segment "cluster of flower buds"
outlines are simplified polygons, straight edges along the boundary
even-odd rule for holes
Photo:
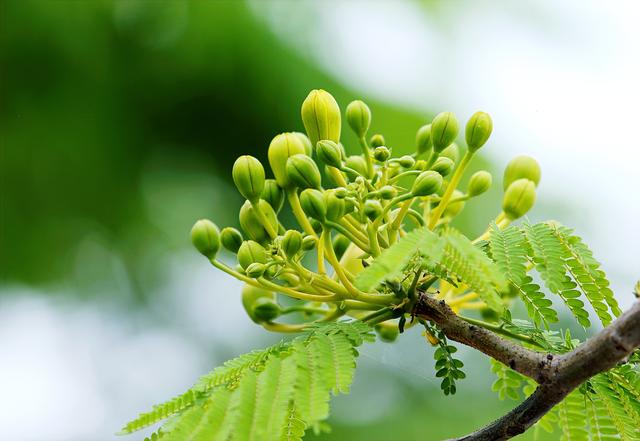
[[[286,332],[301,330],[308,321],[333,320],[345,314],[355,317],[372,314],[387,306],[401,304],[403,300],[399,290],[382,289],[378,292],[361,292],[354,283],[357,272],[415,226],[427,226],[432,230],[444,227],[462,211],[468,201],[488,191],[492,184],[492,175],[486,171],[478,171],[471,176],[465,192],[457,188],[472,158],[491,136],[492,120],[486,112],[476,112],[468,121],[465,129],[466,151],[462,152],[456,143],[460,128],[454,113],[443,112],[417,131],[415,153],[396,157],[381,134],[368,135],[372,120],[370,108],[362,101],[353,101],[346,108],[346,120],[359,142],[360,154],[348,156],[341,141],[342,113],[334,97],[324,90],[313,90],[302,103],[301,114],[306,133],[293,132],[278,134],[269,144],[267,157],[273,178],[268,178],[262,163],[252,156],[245,155],[237,158],[232,171],[233,182],[246,201],[239,211],[239,223],[243,232],[229,226],[221,231],[210,220],[198,220],[191,231],[193,244],[213,265],[246,283],[242,296],[242,302],[250,318],[270,330]],[[523,216],[533,205],[540,176],[539,165],[531,158],[522,155],[510,162],[505,171],[502,211],[494,220],[500,228]],[[237,266],[229,266],[216,258],[221,246],[237,257]],[[283,209],[290,210],[298,225],[294,227],[283,225],[279,216]],[[301,315],[303,322],[275,321],[279,317],[293,313]],[[386,339],[392,339],[394,333],[383,323],[379,323]],[[281,303],[281,295],[298,301]]]

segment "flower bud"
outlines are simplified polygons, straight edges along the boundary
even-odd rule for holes
[[[380,134],[374,134],[370,139],[369,145],[373,148],[374,148],[386,145],[384,136]]]
[[[339,145],[334,142],[330,140],[322,140],[317,143],[316,148],[316,154],[319,159],[327,165],[339,168],[342,166],[342,154]]]
[[[268,160],[278,185],[283,188],[287,188],[290,184],[287,176],[286,169],[287,160],[293,155],[306,153],[305,147],[299,136],[292,133],[282,133],[273,138],[269,146],[268,153]]]
[[[334,189],[334,193],[339,199],[343,199],[347,197],[348,193],[347,189],[343,187],[338,187]]]
[[[435,171],[444,177],[448,176],[452,172],[455,165],[451,159],[447,157],[439,157],[433,165],[431,170]]]
[[[341,126],[341,116],[340,109],[336,101],[332,95],[325,91],[320,89],[311,91],[302,104],[301,113],[304,126],[313,146],[320,140],[330,140],[338,143],[340,138]]]
[[[264,273],[266,269],[266,266],[261,263],[256,262],[252,263],[247,267],[245,272],[248,277],[253,278],[257,278],[261,277]]]
[[[486,143],[492,132],[492,120],[489,114],[479,111],[474,113],[467,123],[465,133],[466,142],[470,152],[475,152]]]
[[[503,182],[503,188],[506,190],[511,184],[513,182],[519,179],[525,178],[534,182],[535,186],[539,184],[541,176],[541,171],[538,162],[532,157],[524,155],[520,155],[512,159],[505,168]]]
[[[428,166],[428,162],[426,160],[420,159],[421,160],[417,160],[415,165],[414,168],[416,170],[424,171],[428,169],[427,164]]]
[[[337,258],[341,259],[346,250],[351,243],[351,241],[345,236],[341,234],[336,234],[333,239],[332,244],[335,253]]]
[[[361,155],[354,155],[348,157],[345,162],[346,167],[354,170],[358,173],[363,176],[367,176],[367,166],[365,158]]]
[[[378,324],[374,328],[379,337],[381,341],[388,343],[392,343],[397,339],[399,335],[399,331],[398,326],[389,324]]]
[[[483,170],[477,172],[472,175],[469,181],[467,189],[467,193],[470,197],[474,197],[484,193],[491,187],[492,181],[492,175],[488,172]]]
[[[452,112],[442,112],[434,118],[431,124],[431,138],[434,151],[440,153],[453,142],[454,142],[458,134],[459,130],[458,122],[455,116]]]
[[[242,235],[237,229],[230,227],[225,227],[221,232],[220,236],[222,245],[224,248],[233,253],[237,253],[238,250],[242,243],[243,239]]]
[[[414,196],[428,196],[432,194],[437,192],[442,186],[443,180],[442,176],[438,173],[431,170],[420,173],[414,182],[411,192]]]
[[[295,230],[288,230],[284,235],[281,246],[282,246],[282,249],[287,257],[292,258],[301,250],[303,238],[302,235],[299,231]]]
[[[303,210],[308,216],[321,222],[325,220],[327,208],[326,207],[323,194],[321,191],[314,189],[305,189],[300,195],[300,203]]]
[[[372,199],[368,199],[364,204],[363,212],[372,222],[382,214],[383,208],[381,204],[378,200]]]
[[[453,142],[446,148],[440,153],[439,157],[446,157],[450,159],[455,163],[457,163],[459,159],[460,155],[459,147],[458,147],[457,143]]]
[[[252,239],[258,242],[264,242],[269,240],[270,238],[262,223],[255,213],[255,207],[248,201],[246,201],[241,208],[239,212],[239,222],[244,232]],[[276,232],[278,229],[278,220],[274,210],[266,201],[261,199],[258,203],[258,207]]]
[[[292,132],[293,135],[297,136],[303,145],[305,149],[305,153],[306,155],[311,157],[313,154],[313,147],[310,140],[304,133],[298,132]]]
[[[286,168],[288,181],[300,188],[320,188],[321,178],[319,170],[312,158],[304,154],[298,154],[290,157],[287,161]]]
[[[191,230],[191,240],[193,244],[199,252],[210,259],[214,259],[220,247],[220,234],[217,226],[209,220],[205,219],[201,219],[194,224]]]
[[[259,299],[265,299],[270,301],[275,302],[276,296],[274,292],[270,291],[247,284],[245,284],[242,290],[241,298],[243,307],[249,316],[255,323],[260,323],[260,320],[255,316],[254,311],[254,307]]]
[[[371,112],[368,106],[362,100],[354,100],[346,107],[346,117],[349,125],[359,138],[364,137],[370,126],[371,120]]]
[[[374,149],[374,151],[373,155],[376,161],[380,162],[384,162],[388,160],[391,154],[389,149],[385,146],[379,146]]]
[[[232,174],[233,180],[237,188],[244,198],[253,202],[260,198],[265,184],[265,172],[263,167],[259,160],[249,155],[243,155],[238,158],[233,165]]]
[[[309,235],[308,235],[303,238],[302,243],[302,250],[307,251],[311,250],[316,247],[317,242],[317,238],[313,236]]]
[[[417,154],[420,155],[424,154],[428,152],[432,149],[431,130],[431,125],[427,124],[419,128],[416,135],[416,146]]]
[[[387,200],[393,199],[393,198],[397,196],[397,192],[396,188],[390,185],[386,185],[384,186],[378,190],[378,193],[382,199]]]
[[[253,305],[253,309],[252,313],[256,321],[261,322],[268,322],[273,320],[278,317],[281,313],[281,309],[275,300],[273,300],[266,298],[260,298],[255,301]]]
[[[514,220],[524,216],[533,206],[536,198],[535,183],[528,179],[523,178],[515,180],[511,183],[505,192],[502,205],[502,208],[507,218]]]
[[[357,204],[358,202],[355,198],[351,197],[348,197],[344,199],[345,203],[345,215],[354,212]]]
[[[398,163],[404,168],[411,168],[415,165],[415,161],[414,158],[408,155],[405,155],[398,159]]]
[[[344,214],[345,210],[345,203],[344,198],[340,198],[336,195],[334,191],[326,191],[324,194],[325,203],[327,208],[326,214],[326,218],[331,221],[336,221],[340,219]]]
[[[261,198],[267,202],[274,210],[277,213],[282,209],[284,201],[284,193],[282,189],[277,184],[276,180],[272,179],[267,179],[262,193]]]
[[[312,219],[309,220],[310,223],[314,232],[318,235],[320,235],[321,234],[323,230],[322,223],[321,223],[317,220],[312,218]]]
[[[238,261],[241,267],[246,270],[252,263],[259,263],[266,264],[267,260],[267,253],[264,247],[258,243],[252,240],[248,240],[243,242],[238,251],[237,255]]]
[[[447,218],[452,218],[461,212],[465,205],[465,200],[460,200],[458,201],[450,202],[446,207],[443,213],[443,217]],[[454,190],[452,196],[452,200],[453,200],[461,197],[465,195],[459,190]]]

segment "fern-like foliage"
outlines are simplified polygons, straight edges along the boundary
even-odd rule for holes
[[[319,432],[322,423],[329,415],[329,401],[332,394],[347,393],[353,378],[357,353],[355,347],[373,339],[371,328],[360,322],[315,324],[304,334],[288,342],[282,342],[267,349],[246,354],[228,362],[203,377],[190,390],[142,415],[123,427],[121,434],[130,433],[166,418],[171,417],[149,440],[175,441],[250,440],[300,440],[309,426]]]
[[[549,323],[555,323],[559,321],[556,311],[552,307],[552,302],[540,291],[540,286],[534,283],[532,278],[527,275],[528,256],[525,236],[519,228],[514,226],[501,230],[494,224],[491,229],[490,236],[490,249],[492,257],[502,272],[508,279],[511,285],[515,288],[526,307],[529,316],[537,326],[543,325],[548,328]]]

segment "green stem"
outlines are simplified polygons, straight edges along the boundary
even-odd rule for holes
[[[250,202],[258,219],[271,238],[272,239],[276,239],[274,238],[278,236],[277,232],[268,220],[265,215],[259,207],[259,199]]]
[[[373,161],[370,152],[370,150],[365,137],[363,135],[359,140],[364,156],[366,160],[368,178],[371,179],[373,176],[374,171],[373,166]]]
[[[308,235],[317,236],[307,217],[301,207],[298,195],[295,188],[289,188],[286,190],[287,198],[288,200],[294,215],[296,219],[300,225]]]
[[[433,230],[446,208],[468,165],[473,156],[473,152],[467,151],[456,170],[440,202],[432,214],[429,221],[429,229]]]

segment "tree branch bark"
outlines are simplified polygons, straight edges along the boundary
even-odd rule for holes
[[[485,441],[506,440],[524,432],[576,388],[593,376],[610,369],[631,355],[634,350],[640,346],[640,300],[607,327],[569,353],[559,355],[529,350],[486,329],[470,324],[458,317],[444,301],[439,301],[425,294],[421,294],[414,312],[416,316],[436,323],[450,339],[472,347],[501,362],[518,372],[535,380],[539,385],[535,392],[510,412],[478,431],[458,439],[468,441]]]

